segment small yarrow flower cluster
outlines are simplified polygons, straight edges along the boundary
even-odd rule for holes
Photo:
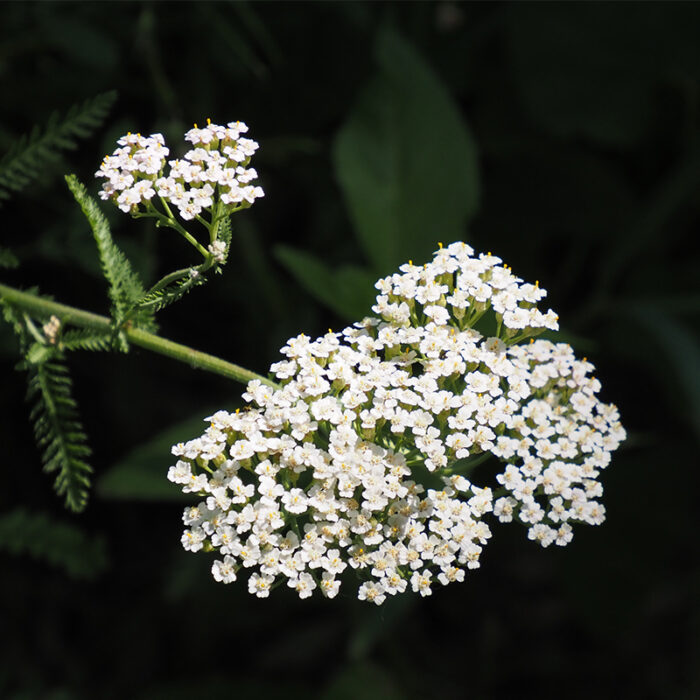
[[[212,570],[215,580],[229,583],[246,574],[249,592],[265,598],[274,587],[287,584],[303,599],[317,591],[333,599],[352,569],[359,579],[357,598],[377,603],[408,590],[430,596],[434,586],[464,580],[466,570],[477,569],[494,521],[521,523],[529,538],[544,546],[570,543],[576,523],[599,524],[605,519],[598,476],[625,435],[616,408],[597,399],[600,386],[589,361],[576,359],[570,345],[532,338],[544,329],[557,330],[557,315],[536,308],[547,292],[518,278],[495,255],[478,255],[462,242],[440,249],[426,266],[403,265],[398,273],[379,281],[374,314],[338,333],[330,332],[315,340],[299,334],[282,348],[283,359],[270,367],[278,387],[252,380],[243,396],[248,408],[234,413],[220,411],[209,417],[210,426],[200,438],[176,445],[168,478],[201,500],[185,510],[182,544],[189,551],[217,551]]]
[[[258,148],[258,143],[243,136],[249,129],[244,122],[230,122],[225,126],[209,123],[202,129],[196,125],[185,134],[185,139],[194,146],[180,159],[166,160],[170,152],[161,134],[146,136],[129,133],[117,140],[118,148],[106,158],[94,176],[105,179],[100,195],[103,200],[112,200],[123,212],[136,213],[141,206],[147,206],[155,196],[175,206],[182,220],[192,220],[219,201],[223,204],[227,213],[252,205],[254,201],[264,195],[262,188],[251,183],[258,177],[255,169],[248,167],[251,158]]]

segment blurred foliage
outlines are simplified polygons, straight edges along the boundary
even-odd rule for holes
[[[52,114],[45,128],[34,127],[30,134],[26,134],[16,140],[8,152],[0,159],[0,204],[10,196],[9,191],[20,191],[37,178],[48,165],[58,160],[60,150],[73,149],[77,147],[76,139],[87,137],[101,125],[117,96],[112,90],[71,108],[65,118],[60,119],[56,113]]]
[[[450,241],[465,237],[465,221],[475,213],[479,192],[475,147],[462,116],[439,80],[411,46],[394,33],[386,31],[378,35],[374,52],[380,71],[362,91],[348,118],[335,139],[334,156],[336,172],[344,194],[359,241],[375,272],[381,275],[390,273],[409,258],[426,259],[436,249],[439,235]]]
[[[77,527],[72,524],[57,522],[45,513],[29,513],[20,508],[8,513],[0,514],[0,549],[15,554],[27,553],[32,557],[49,563],[64,570],[69,577],[77,579],[93,579],[107,568],[107,558],[104,540],[100,537],[89,537]]]
[[[196,424],[215,407],[236,407],[241,388],[140,351],[124,356],[84,355],[70,366],[93,452],[98,494],[80,519],[63,514],[42,474],[22,404],[24,391],[7,325],[0,327],[0,438],[6,462],[0,513],[14,513],[19,505],[73,523],[89,539],[103,532],[111,556],[108,575],[77,583],[55,568],[3,549],[0,618],[7,644],[0,669],[1,698],[181,697],[396,698],[624,697],[689,699],[700,696],[700,566],[696,546],[700,375],[700,261],[696,249],[700,179],[698,3],[45,3],[2,4],[0,71],[5,96],[0,114],[0,155],[13,151],[23,133],[95,95],[117,89],[119,98],[105,127],[3,204],[0,260],[22,266],[0,270],[3,283],[27,286],[38,283],[58,300],[102,312],[108,308],[94,244],[60,174],[71,170],[96,193],[92,173],[125,131],[162,132],[173,145],[193,121],[244,119],[261,146],[255,162],[267,196],[256,207],[233,218],[233,252],[227,271],[159,317],[162,335],[264,372],[287,337],[302,331],[313,336],[355,317],[371,300],[371,281],[411,257],[420,263],[438,242],[465,237],[475,248],[500,254],[522,278],[541,281],[574,347],[597,364],[605,400],[617,402],[631,437],[604,476],[608,522],[579,535],[566,550],[538,550],[515,528],[499,527],[478,571],[424,601],[406,597],[376,609],[350,599],[299,601],[287,590],[260,602],[238,587],[213,583],[207,557],[180,550],[180,508],[165,481],[169,444],[195,435]],[[148,287],[164,271],[187,264],[188,250],[175,236],[109,210],[111,233]]]

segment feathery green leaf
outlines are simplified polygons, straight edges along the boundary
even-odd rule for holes
[[[189,277],[176,283],[159,290],[147,294],[139,301],[139,308],[154,313],[163,309],[180,299],[192,289],[197,286],[204,283],[205,279],[203,275],[193,277]]]
[[[111,347],[111,341],[109,336],[103,333],[101,334],[92,329],[70,329],[62,335],[59,345],[60,349],[70,351],[76,350],[99,351],[108,351]]]
[[[84,430],[78,418],[77,405],[71,394],[72,383],[60,352],[56,350],[51,358],[37,364],[28,366],[29,378],[28,399],[34,404],[30,414],[34,426],[35,438],[41,450],[45,472],[57,472],[55,486],[58,494],[65,497],[66,506],[76,512],[83,510],[87,502],[91,468],[85,460],[91,453]]]
[[[31,321],[9,303],[0,300],[4,318],[12,327],[18,337],[23,360],[17,365],[17,369],[28,371],[28,389],[27,398],[32,404],[30,419],[34,426],[35,439],[41,452],[45,472],[57,472],[55,487],[58,494],[65,497],[66,506],[76,512],[83,510],[87,502],[92,467],[85,460],[91,453],[82,425],[78,417],[77,405],[71,394],[72,384],[61,348],[34,340],[34,334],[30,333]],[[102,349],[108,347],[109,340],[92,331],[81,329],[66,332],[64,336],[68,343],[86,349]]]
[[[35,126],[29,135],[22,136],[0,161],[0,207],[3,200],[9,198],[11,191],[20,191],[40,175],[47,165],[58,160],[59,151],[76,148],[76,139],[87,137],[102,124],[116,98],[116,92],[112,91],[97,96],[71,108],[62,120],[55,112],[43,130]]]
[[[47,562],[66,571],[70,577],[78,579],[92,579],[104,571],[107,565],[107,554],[104,540],[99,537],[90,537],[73,525],[55,520],[46,513],[30,513],[20,508],[0,516],[0,549],[15,554],[27,553],[33,558]]]
[[[25,349],[25,344],[24,342],[26,334],[21,314],[17,309],[2,298],[0,298],[0,307],[3,317],[8,324],[12,326],[13,330],[19,339],[23,353]]]
[[[125,255],[116,245],[111,235],[109,224],[107,220],[100,210],[95,200],[89,196],[85,187],[75,175],[67,175],[65,179],[74,197],[80,206],[91,227],[98,248],[101,265],[106,278],[109,284],[109,295],[114,305],[121,309],[132,304],[142,297],[145,291],[137,275]]]
[[[91,227],[98,249],[101,265],[109,286],[109,295],[112,302],[112,311],[116,321],[120,323],[124,316],[145,296],[145,290],[140,279],[129,261],[113,240],[108,221],[100,210],[98,204],[87,192],[86,188],[75,175],[67,175],[65,179],[74,197],[81,208]],[[145,312],[140,310],[133,315],[135,325],[146,330],[156,330],[152,311]]]
[[[49,360],[53,356],[55,349],[51,346],[37,342],[33,342],[24,356],[28,363],[32,365],[39,365]]]

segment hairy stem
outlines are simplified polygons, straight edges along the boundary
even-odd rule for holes
[[[243,384],[256,379],[274,388],[278,385],[261,375],[212,355],[202,352],[142,330],[126,326],[122,330],[129,342],[152,351],[185,363],[192,367],[215,373]],[[38,297],[36,295],[18,290],[0,283],[0,299],[38,318],[47,318],[53,315],[57,316],[63,323],[109,333],[112,329],[112,320],[108,317]]]

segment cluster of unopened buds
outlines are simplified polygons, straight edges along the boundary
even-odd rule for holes
[[[301,334],[281,348],[285,358],[270,367],[277,383],[250,382],[244,395],[248,407],[234,413],[219,411],[207,419],[211,425],[201,437],[172,448],[177,460],[167,477],[200,501],[184,511],[184,549],[219,553],[211,568],[215,580],[229,583],[245,575],[250,593],[265,598],[274,587],[286,584],[305,598],[317,591],[332,599],[353,570],[359,579],[358,598],[380,604],[388,597],[409,590],[428,596],[434,585],[464,580],[465,570],[477,568],[494,521],[521,523],[530,538],[545,547],[570,543],[575,523],[599,524],[604,520],[599,474],[625,436],[616,407],[599,401],[600,382],[591,375],[593,364],[576,358],[568,344],[533,338],[543,330],[558,330],[557,315],[536,308],[546,292],[537,285],[526,284],[492,254],[478,254],[460,241],[438,251],[427,265],[404,264],[399,272],[379,281],[374,314],[338,333],[330,332],[314,341]]]
[[[200,216],[204,210],[211,211],[219,202],[225,215],[250,205],[264,194],[261,187],[251,184],[257,177],[255,169],[247,167],[259,144],[243,136],[249,129],[243,122],[232,122],[224,126],[213,124],[209,121],[204,128],[193,127],[184,136],[193,146],[181,159],[167,160],[169,151],[161,134],[146,136],[130,133],[117,140],[118,148],[110,155],[106,156],[95,177],[106,178],[100,194],[103,200],[111,200],[124,212],[137,214],[142,206],[148,211],[154,199],[161,201],[170,215],[168,203],[176,207],[182,220],[191,220]]]

